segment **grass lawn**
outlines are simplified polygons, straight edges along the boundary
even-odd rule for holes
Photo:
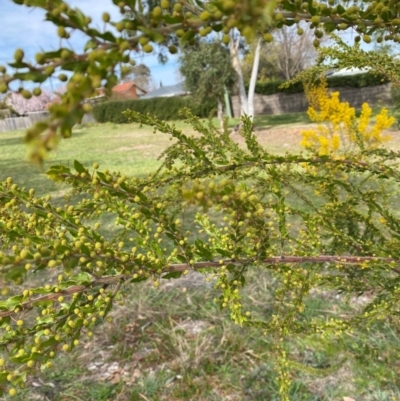
[[[194,273],[183,279],[163,282],[158,290],[147,284],[137,284],[127,288],[125,304],[114,308],[112,324],[105,323],[96,328],[94,339],[82,339],[82,343],[72,353],[59,356],[51,370],[46,370],[30,380],[27,387],[16,396],[14,400],[89,401],[163,401],[274,401],[279,399],[270,354],[273,347],[272,338],[255,329],[249,330],[235,326],[224,311],[220,311],[213,301],[217,291],[199,275]],[[290,399],[294,401],[335,401],[347,396],[357,401],[385,401],[400,400],[400,322],[396,317],[376,324],[370,330],[350,334],[345,338],[341,355],[335,345],[322,351],[318,337],[313,342],[295,339],[285,345],[295,360],[320,373],[316,376],[305,370],[294,372]],[[152,133],[151,129],[133,124],[123,125],[106,124],[77,127],[71,139],[64,140],[46,163],[47,166],[60,163],[71,164],[75,158],[88,166],[97,161],[103,169],[119,170],[128,175],[145,174],[159,166],[158,156],[170,143],[166,135]],[[22,142],[23,132],[0,133],[0,180],[12,176],[18,184],[34,188],[41,194],[63,195],[67,188],[51,182],[35,167],[26,162]],[[260,116],[255,121],[256,127],[269,127],[256,132],[261,141],[274,152],[299,151],[300,127],[308,122],[306,113],[300,113],[283,116]],[[255,314],[265,318],[271,314],[273,285],[267,272],[253,271],[249,275],[243,301]],[[329,318],[333,314],[350,314],[361,307],[365,299],[354,299],[350,306],[337,294],[323,293],[310,298],[306,312],[310,317],[323,313]],[[395,134],[392,148],[399,149],[400,140]],[[357,355],[354,361],[346,360],[346,352]],[[176,127],[188,130],[180,121]],[[344,361],[336,369],[328,369],[336,366],[340,359]]]
[[[44,171],[40,171],[37,167],[31,165],[26,159],[26,148],[23,143],[24,131],[16,131],[0,133],[0,181],[10,176],[20,185],[29,188],[34,187],[39,194],[53,194],[62,193],[63,188],[47,179],[44,173],[49,166],[59,164],[72,165],[75,159],[90,167],[95,161],[99,163],[102,169],[108,169],[112,171],[123,171],[127,176],[142,175],[157,168],[161,163],[156,159],[170,143],[168,136],[160,133],[154,134],[152,129],[136,124],[128,124],[120,125],[111,123],[95,124],[76,128],[71,138],[61,140],[57,150],[51,153],[45,164]],[[284,124],[303,123],[309,122],[307,115],[303,113],[294,113],[289,115],[279,116],[260,116],[255,119],[255,127],[270,127]],[[190,128],[182,122],[176,122],[176,127],[187,132]],[[229,126],[235,126],[240,119],[231,119]],[[281,145],[276,142],[277,148]]]

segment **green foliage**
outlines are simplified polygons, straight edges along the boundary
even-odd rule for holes
[[[396,317],[399,312],[399,258],[400,221],[397,209],[400,177],[396,163],[400,155],[384,149],[368,149],[359,137],[356,147],[337,156],[331,153],[275,156],[259,145],[249,119],[244,119],[240,132],[241,142],[235,142],[228,131],[218,132],[212,124],[204,125],[186,110],[184,115],[196,133],[191,136],[164,122],[132,111],[124,115],[170,136],[175,142],[163,155],[163,165],[157,172],[146,177],[129,177],[117,172],[87,167],[76,161],[73,168],[57,164],[48,171],[48,177],[73,187],[72,195],[61,205],[47,197],[36,197],[34,191],[20,188],[9,178],[0,184],[0,272],[2,283],[10,287],[10,294],[0,302],[0,325],[4,330],[0,338],[5,357],[0,360],[0,391],[14,395],[34,369],[49,369],[57,352],[68,352],[78,346],[81,335],[91,336],[94,325],[106,318],[115,302],[122,301],[124,286],[149,280],[157,287],[162,279],[171,279],[195,270],[203,272],[219,292],[215,301],[239,325],[261,329],[273,338],[270,359],[274,360],[280,396],[286,401],[293,386],[290,379],[291,369],[299,369],[283,343],[289,337],[318,338],[322,348],[339,342],[354,329],[370,327],[377,321]],[[15,50],[10,73],[1,67],[0,92],[5,93],[13,82],[41,83],[63,72],[70,72],[60,104],[51,105],[49,120],[40,122],[27,132],[31,160],[41,163],[47,152],[56,146],[58,138],[71,136],[73,126],[82,119],[85,111],[83,100],[94,95],[103,83],[108,91],[117,83],[116,66],[129,63],[132,51],[152,52],[151,42],[167,45],[175,33],[182,47],[195,44],[198,32],[202,36],[221,31],[226,35],[236,27],[249,42],[274,28],[293,25],[302,19],[311,24],[319,38],[324,31],[354,29],[358,34],[356,41],[370,42],[372,33],[379,31],[388,40],[398,41],[400,32],[400,3],[394,0],[364,1],[362,6],[279,0],[184,2],[173,10],[164,0],[160,8],[148,9],[132,0],[112,1],[123,11],[130,10],[132,18],[112,22],[108,14],[103,15],[106,29],[100,31],[88,17],[62,0],[12,0],[17,3],[46,10],[46,19],[55,25],[61,41],[60,49],[39,53],[34,64],[27,60],[22,49]],[[333,64],[338,67],[369,67],[394,81],[399,78],[398,66],[389,56],[363,51],[359,44],[351,47],[337,39],[338,46],[321,49],[317,66],[291,81],[314,80]],[[373,293],[367,305],[354,315],[337,315],[329,319],[324,315],[308,316],[306,302],[317,291],[344,293],[348,298],[369,291]],[[274,284],[273,313],[253,317],[248,305],[242,303],[242,288],[246,283],[247,271],[253,268],[269,273]],[[88,38],[82,54],[71,51],[67,39],[76,32]],[[116,228],[111,233],[102,231],[101,221],[109,215],[114,215]],[[214,83],[202,80],[200,88],[214,94]],[[34,278],[48,272],[46,285],[36,284]],[[137,34],[126,38],[126,29]],[[368,336],[360,347],[368,348]],[[220,86],[214,98],[220,98]]]
[[[382,149],[374,150],[353,149],[343,157],[321,156],[317,154],[274,156],[260,146],[251,129],[251,122],[245,118],[240,133],[246,148],[239,147],[226,130],[221,134],[212,124],[204,125],[187,110],[182,112],[197,134],[190,136],[162,121],[130,111],[127,116],[175,139],[175,143],[165,152],[163,166],[155,173],[143,178],[129,178],[117,172],[101,171],[96,163],[91,169],[75,160],[73,169],[59,165],[48,170],[48,178],[71,185],[73,197],[62,206],[55,205],[49,196],[35,198],[34,191],[21,189],[10,178],[0,184],[0,260],[2,278],[13,290],[0,304],[1,325],[5,329],[1,342],[8,354],[0,374],[0,382],[16,388],[35,367],[50,368],[56,352],[68,352],[79,344],[80,337],[91,334],[96,323],[106,318],[115,303],[123,299],[122,289],[127,285],[149,280],[157,287],[162,279],[178,278],[191,270],[202,271],[220,293],[215,302],[239,325],[258,328],[275,337],[273,355],[281,384],[289,388],[288,370],[291,365],[279,339],[292,336],[306,338],[320,336],[322,345],[340,341],[350,330],[372,324],[376,320],[396,313],[399,299],[397,262],[399,257],[400,220],[396,212],[394,195],[398,196],[399,173],[392,163],[399,155]],[[352,296],[372,289],[377,292],[366,307],[348,319],[338,315],[327,322],[324,316],[307,317],[306,308],[313,291],[340,291]],[[248,305],[243,305],[241,293],[249,270],[253,267],[271,274],[274,285],[273,316],[253,316]],[[32,286],[33,273],[53,271],[46,285]],[[116,229],[106,233],[101,229],[102,215],[114,215]]]
[[[151,71],[145,64],[133,65],[128,64],[121,67],[121,74],[120,78],[124,81],[134,81],[137,86],[141,89],[148,91],[152,77],[151,76]]]
[[[319,49],[316,65],[300,73],[292,79],[282,84],[282,87],[288,87],[299,82],[310,82],[318,80],[321,75],[333,68],[351,68],[355,67],[362,68],[370,68],[370,74],[376,75],[381,82],[389,81],[396,86],[400,86],[400,79],[398,63],[393,57],[387,54],[383,54],[372,51],[364,51],[358,42],[353,47],[346,43],[339,37],[332,33],[330,34],[335,41],[335,45]],[[375,81],[373,78],[368,77],[367,81],[370,85]]]
[[[387,78],[380,74],[377,75],[369,72],[365,73],[343,76],[328,76],[327,79],[328,87],[334,88],[335,87],[346,87],[359,88],[369,86],[378,85],[389,82]],[[275,81],[259,82],[256,83],[255,93],[266,95],[281,93],[292,94],[305,92],[301,82],[296,82],[295,84],[288,86],[283,86],[289,81],[279,80],[273,80]]]
[[[381,84],[388,83],[390,80],[381,74],[372,73],[368,72],[366,73],[344,76],[337,76],[327,77],[328,87],[345,87],[360,88],[368,86],[380,85]]]
[[[267,81],[256,82],[255,93],[262,95],[270,95],[274,94],[281,93],[291,94],[304,92],[302,83],[297,83],[290,86],[286,88],[281,88],[281,85],[285,83],[285,80],[273,80]],[[248,86],[246,86],[246,90],[248,90]]]
[[[3,119],[8,117],[12,115],[12,114],[16,114],[16,113],[12,107],[5,102],[5,99],[1,99],[0,102],[0,119]]]
[[[190,91],[195,100],[199,104],[212,98],[222,102],[226,90],[231,90],[236,80],[236,74],[232,66],[230,59],[229,51],[218,42],[207,43],[202,42],[191,48],[185,49],[180,59],[181,64],[180,68],[180,72],[185,79],[185,85],[188,91]]]
[[[274,30],[264,36],[265,41],[262,45],[259,57],[259,64],[257,76],[257,81],[266,81],[292,78],[309,66],[311,61],[315,59],[317,52],[313,44],[314,36],[314,32],[304,24],[300,24],[301,28],[297,24],[290,26],[284,26],[280,29]],[[243,75],[245,81],[250,81],[252,71],[255,52],[255,46],[251,46],[248,54],[246,54],[241,63]],[[297,34],[301,31],[301,35]]]
[[[118,100],[110,101],[97,104],[93,107],[93,114],[96,120],[101,123],[107,122],[122,123],[128,123],[128,118],[122,113],[127,110],[131,110],[145,114],[150,113],[151,115],[163,120],[175,120],[181,118],[178,111],[184,107],[188,107],[194,115],[203,118],[208,118],[216,107],[216,103],[211,97],[200,104],[194,101],[192,97],[184,96],[186,97],[165,97],[146,99]]]

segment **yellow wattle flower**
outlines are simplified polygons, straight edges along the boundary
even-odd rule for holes
[[[392,138],[388,135],[383,135],[382,131],[392,126],[395,121],[394,117],[389,117],[387,109],[382,109],[380,113],[376,116],[376,121],[373,127],[369,128],[372,111],[371,107],[366,103],[362,105],[360,117],[356,118],[356,110],[347,102],[340,102],[340,94],[338,91],[329,93],[326,80],[324,78],[319,85],[312,84],[305,87],[306,96],[309,102],[309,107],[307,111],[309,117],[313,122],[322,123],[315,129],[306,130],[302,132],[302,137],[301,146],[320,155],[337,154],[355,146],[359,146],[361,141],[366,148],[374,148]]]

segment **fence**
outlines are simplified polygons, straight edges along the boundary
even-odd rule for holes
[[[46,110],[42,112],[36,112],[28,113],[28,115],[24,117],[6,118],[0,121],[0,132],[5,132],[17,130],[24,130],[29,128],[37,122],[45,119],[50,115]],[[82,120],[82,124],[93,122],[96,122],[92,114],[85,114]]]
[[[272,114],[282,114],[307,111],[308,103],[304,93],[290,94],[279,93],[272,95],[256,95],[254,102],[255,115]],[[391,84],[376,85],[359,88],[337,87],[330,89],[330,91],[340,91],[340,100],[349,102],[352,107],[360,108],[363,102],[368,102],[372,107],[380,104],[389,105],[392,103],[390,91]],[[235,117],[240,116],[240,106],[238,96],[233,96],[232,99],[233,112]]]

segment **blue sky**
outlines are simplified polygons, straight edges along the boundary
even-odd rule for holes
[[[45,15],[44,11],[14,4],[11,0],[1,0],[0,11],[0,64],[4,65],[13,60],[13,56],[15,48],[22,48],[29,60],[34,60],[35,54],[43,50],[55,50],[59,45],[59,38],[57,37],[56,28],[52,23],[44,21]],[[162,81],[163,85],[172,85],[180,81],[178,70],[177,56],[171,56],[165,65],[161,65],[158,61],[156,56],[147,54],[136,58],[137,63],[145,63],[151,70],[153,79],[156,86]],[[114,6],[110,0],[69,0],[68,3],[72,6],[80,8],[84,13],[91,16],[93,20],[93,24],[98,27],[103,27],[103,23],[101,19],[102,14],[105,10],[111,14],[112,19],[118,20],[120,16],[118,7]],[[85,42],[83,35],[76,34],[71,36],[70,42],[75,50],[79,50]],[[60,85],[57,81],[54,85]]]
[[[22,48],[29,59],[33,60],[36,53],[43,50],[49,50],[56,49],[59,45],[59,40],[56,33],[56,28],[52,23],[44,21],[45,14],[44,11],[14,4],[11,0],[1,0],[0,13],[0,64],[5,64],[13,59],[13,53],[16,48]],[[177,56],[170,56],[169,61],[164,65],[160,64],[157,59],[156,55],[147,55],[137,56],[136,63],[144,63],[150,68],[155,86],[158,87],[161,81],[164,85],[172,85],[182,80],[181,79],[178,72],[178,66]],[[94,24],[102,30],[103,24],[101,17],[103,12],[108,11],[114,20],[118,20],[120,16],[118,7],[114,6],[111,0],[68,0],[71,6],[78,7],[85,13],[91,16]],[[75,34],[71,37],[70,42],[75,50],[79,50],[83,46],[85,39],[83,35]],[[47,82],[43,85],[51,89],[56,89],[60,84],[57,80],[52,83]],[[351,33],[348,31],[345,37],[351,41]],[[363,45],[364,48],[371,47]]]

